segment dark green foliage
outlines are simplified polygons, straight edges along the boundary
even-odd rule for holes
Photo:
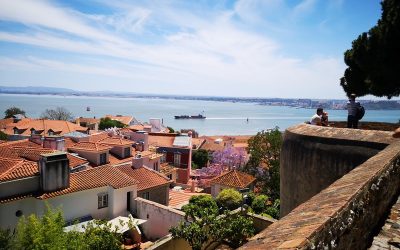
[[[171,127],[167,126],[167,127],[169,131],[169,133],[175,133],[175,130]]]
[[[186,205],[182,207],[182,211],[186,213],[186,217],[193,219],[196,217],[202,217],[205,215],[210,214],[214,214],[218,212],[218,207],[216,202],[212,197],[211,195],[200,195],[196,196],[192,196],[189,201],[189,204]]]
[[[182,238],[186,240],[194,250],[205,249],[213,243],[218,242],[227,241],[232,247],[236,248],[245,242],[247,238],[251,237],[254,233],[254,228],[252,220],[238,214],[232,214],[227,211],[222,215],[218,215],[218,209],[215,201],[210,195],[203,195],[199,196],[194,196],[190,199],[189,204],[182,208],[185,213],[186,213],[185,222],[181,222],[178,226],[170,228],[171,235],[175,238]]]
[[[107,117],[105,118],[101,118],[100,121],[99,125],[99,129],[102,130],[109,128],[117,127],[118,128],[122,128],[127,126],[121,122],[116,120],[112,120],[111,118]]]
[[[267,208],[268,196],[264,195],[260,195],[255,197],[251,205],[251,207],[254,212],[255,213],[259,214],[261,213]]]
[[[5,132],[0,131],[0,140],[6,140],[4,141],[8,140],[8,138],[7,134],[3,133]]]
[[[237,190],[233,189],[225,189],[221,191],[216,198],[217,202],[218,205],[224,209],[233,210],[241,206],[242,204],[243,198],[242,196]]]
[[[25,116],[26,115],[25,111],[17,107],[12,107],[8,108],[5,112],[5,117],[3,118],[11,118],[15,115],[20,114]]]
[[[280,177],[279,166],[280,152],[283,140],[282,133],[280,132],[278,127],[274,128],[275,129],[260,132],[255,136],[249,139],[248,153],[251,155],[249,161],[244,168],[244,171],[256,176],[257,180],[257,186],[261,188],[262,192],[268,195],[272,199],[274,200],[279,198]],[[258,169],[262,167],[263,171],[261,175]]]
[[[84,233],[76,232],[64,232],[63,229],[65,222],[61,210],[53,210],[47,206],[47,210],[41,219],[35,215],[31,215],[28,217],[22,217],[19,222],[14,235],[11,236],[7,231],[0,231],[0,249],[8,244],[10,249],[69,249],[73,250],[78,249],[83,249],[87,250],[94,249],[104,250],[108,249],[115,250],[121,249],[121,235],[112,229],[110,225],[104,222],[98,221],[89,222],[86,227]],[[133,227],[133,224],[129,223],[129,227]]]
[[[369,31],[361,34],[352,44],[352,48],[344,53],[344,61],[348,67],[345,71],[340,83],[347,95],[354,93],[358,96],[363,96],[369,94],[381,97],[385,96],[389,98],[400,95],[400,65],[398,57],[400,54],[400,1],[396,0],[386,0],[381,2],[382,8],[382,15],[376,26],[372,27]]]
[[[193,151],[192,158],[193,163],[200,168],[206,167],[208,162],[209,162],[210,158],[208,151],[203,149],[198,149],[200,150]]]
[[[4,250],[12,249],[12,244],[13,236],[11,232],[12,231],[8,229],[4,230],[0,228],[0,249],[6,249]]]
[[[72,113],[65,108],[63,107],[58,107],[55,109],[46,109],[41,115],[41,119],[58,120],[70,121],[74,118],[73,117]]]

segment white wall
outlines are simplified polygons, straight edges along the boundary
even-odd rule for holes
[[[168,234],[169,234],[169,229],[173,226],[177,226],[179,222],[184,220],[185,213],[151,201],[140,198],[135,198],[137,213],[136,211],[137,218],[148,221],[141,225],[144,235],[151,240],[158,239]]]
[[[96,219],[111,219],[120,215],[126,215],[127,203],[127,192],[131,191],[133,196],[130,202],[133,202],[137,194],[136,185],[119,189],[114,189],[111,187],[102,187],[68,194],[45,200],[41,200],[34,198],[27,198],[3,204],[0,205],[0,228],[14,228],[18,221],[18,217],[15,216],[16,211],[21,210],[25,216],[29,216],[31,214],[35,214],[39,216],[43,214],[45,210],[45,202],[47,201],[51,207],[56,208],[60,207],[63,211],[65,220],[68,221],[81,217],[89,215]],[[108,193],[109,199],[108,207],[98,209],[98,193]]]

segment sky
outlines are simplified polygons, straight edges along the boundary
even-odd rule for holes
[[[343,52],[352,47],[351,43],[360,34],[367,31],[378,22],[381,12],[379,0],[200,0],[160,0],[156,1],[126,0],[83,0],[53,1],[31,0],[0,0],[0,86],[37,86],[60,87],[88,91],[111,91],[162,94],[253,97],[310,98],[346,98],[338,82],[346,67],[343,61]]]

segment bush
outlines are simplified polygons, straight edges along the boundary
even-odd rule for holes
[[[110,128],[115,128],[113,127],[122,128],[127,126],[121,122],[116,120],[112,120],[111,118],[107,117],[106,118],[102,118],[100,119],[99,128],[100,130],[104,130]]]
[[[267,207],[268,196],[264,195],[258,195],[260,196],[256,196],[251,205],[252,210],[253,208],[254,213],[261,214]]]
[[[243,200],[242,196],[237,190],[233,189],[223,189],[218,195],[216,199],[219,206],[225,209],[232,210],[233,210],[241,206]]]

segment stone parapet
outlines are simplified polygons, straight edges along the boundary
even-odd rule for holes
[[[360,165],[306,202],[296,208],[283,218],[252,238],[249,242],[239,249],[365,249],[370,246],[374,235],[382,219],[386,217],[387,213],[399,195],[400,187],[400,141],[397,140],[383,150]]]
[[[390,144],[396,141],[392,136],[392,132],[355,129],[324,127],[302,124],[286,129],[281,152],[280,173],[280,183],[281,217],[285,216],[293,209],[310,198],[315,195],[341,177],[376,154]]]

